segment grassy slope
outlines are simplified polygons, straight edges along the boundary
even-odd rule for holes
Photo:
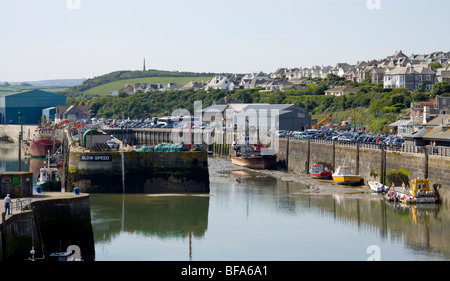
[[[317,118],[317,123],[325,117],[329,117],[333,118],[332,123],[339,123],[346,120],[352,120],[352,124],[357,124],[358,127],[363,126],[367,127],[367,130],[372,132],[379,133],[384,128],[385,133],[390,128],[386,128],[386,123],[391,123],[395,121],[400,117],[405,118],[409,118],[409,109],[404,109],[399,113],[393,115],[392,117],[390,113],[383,113],[382,118],[378,118],[370,113],[370,108],[362,108],[358,109],[350,109],[343,111],[339,111],[327,113],[315,114],[311,118]]]
[[[176,83],[183,86],[193,80],[199,83],[202,83],[202,80],[205,83],[213,77],[150,77],[146,78],[140,78],[128,79],[120,80],[104,84],[90,89],[85,91],[85,94],[100,95],[100,96],[109,95],[111,90],[119,90],[125,86],[125,84],[133,85],[137,83],[146,83],[155,84],[160,83],[163,87],[170,83]]]
[[[58,92],[63,91],[67,89],[67,87],[47,86],[48,87],[42,86],[10,86],[6,87],[0,87],[0,96],[3,96],[9,94],[15,93],[26,90],[30,90],[37,89],[45,91],[57,93]]]

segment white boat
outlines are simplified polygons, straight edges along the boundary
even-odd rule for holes
[[[368,184],[372,191],[375,192],[381,193],[382,192],[386,192],[388,190],[388,186],[382,184],[376,181],[369,181]]]

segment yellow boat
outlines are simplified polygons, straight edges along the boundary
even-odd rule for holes
[[[429,183],[428,179],[418,178],[411,180],[411,189],[406,188],[405,184],[402,185],[402,187],[398,187],[392,186],[386,195],[386,198],[390,201],[399,201],[406,204],[421,203],[440,203],[440,196],[436,186],[433,190]]]
[[[361,183],[362,177],[359,175],[355,175],[351,173],[351,171],[350,167],[346,166],[339,166],[336,170],[332,175],[333,180],[337,183],[339,184],[348,185],[356,185]]]

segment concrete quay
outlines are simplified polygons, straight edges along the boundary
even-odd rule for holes
[[[34,194],[30,197],[24,198],[11,198],[12,205],[11,208],[11,215],[6,215],[5,218],[7,219],[15,214],[21,213],[27,210],[21,210],[17,208],[18,200],[23,200],[23,204],[27,203],[31,203],[31,205],[36,202],[41,201],[53,200],[60,199],[73,199],[83,197],[89,197],[89,194],[85,193],[81,193],[77,195],[73,192],[43,192],[38,194]],[[5,212],[5,206],[4,199],[0,199],[0,212],[3,213]],[[31,200],[27,202],[27,199]]]
[[[85,193],[76,194],[67,192],[43,192],[29,197],[21,198],[12,198],[11,215],[5,215],[4,199],[0,200],[0,206],[2,214],[2,219],[0,223],[0,261],[23,261],[30,257],[30,250],[34,249],[36,258],[48,260],[51,253],[63,251],[69,245],[75,245],[81,249],[82,259],[88,261],[93,260],[95,255],[92,226],[90,212],[90,198],[89,194]]]

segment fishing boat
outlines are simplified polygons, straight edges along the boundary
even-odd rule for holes
[[[36,185],[40,187],[44,190],[51,191],[61,191],[61,182],[58,173],[59,172],[57,168],[51,167],[50,166],[50,155],[48,155],[47,162],[47,167],[44,167],[40,168],[40,171],[39,176]]]
[[[440,203],[440,196],[436,186],[433,191],[430,185],[428,179],[418,178],[411,180],[411,187],[409,190],[403,182],[402,187],[397,187],[393,184],[385,196],[387,200],[392,201],[397,201],[405,204],[426,203]]]
[[[362,179],[363,178],[359,175],[352,174],[349,166],[342,165],[344,166],[339,166],[336,170],[332,175],[333,180],[337,183],[339,184],[346,185],[356,185],[361,183]]]
[[[319,164],[315,164],[310,167],[309,172],[310,174],[313,178],[322,179],[328,178],[332,176],[332,172],[328,170],[327,171],[323,165],[318,163]]]
[[[36,185],[41,187],[43,190],[52,191],[61,191],[61,182],[59,179],[58,173],[58,169],[56,168],[45,167],[40,169],[39,177],[37,182]]]
[[[53,136],[53,129],[39,129],[37,130],[36,131],[37,135],[30,143],[30,153],[32,157],[45,157],[49,151],[52,152],[56,151],[61,145],[61,141],[57,139]]]
[[[372,191],[375,192],[379,193],[386,192],[389,188],[388,186],[384,185],[379,182],[375,181],[369,181],[368,184]]]
[[[231,158],[231,162],[236,165],[249,168],[256,169],[273,169],[276,165],[276,155],[263,155],[260,149],[266,147],[260,143],[255,146],[249,145],[233,145],[234,149]]]

